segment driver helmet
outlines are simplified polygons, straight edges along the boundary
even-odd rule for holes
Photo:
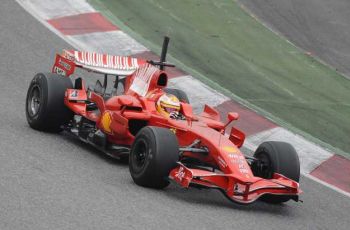
[[[156,104],[156,108],[159,113],[166,117],[172,118],[176,117],[179,113],[180,109],[180,103],[179,99],[175,96],[171,94],[163,94],[158,100]]]

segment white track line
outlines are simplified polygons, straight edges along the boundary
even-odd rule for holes
[[[313,176],[309,174],[302,174],[306,177],[310,179],[327,187],[348,197],[350,198],[350,193],[347,192],[343,190],[339,189],[339,188],[332,185]]]

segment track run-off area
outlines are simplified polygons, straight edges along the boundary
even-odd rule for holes
[[[131,179],[127,166],[112,160],[78,141],[72,140],[64,135],[55,135],[42,133],[31,130],[26,122],[24,108],[26,91],[30,81],[35,73],[50,70],[55,53],[65,48],[77,48],[116,54],[153,56],[147,48],[126,36],[115,24],[104,22],[103,30],[98,26],[89,31],[77,32],[77,27],[54,29],[50,30],[37,21],[45,21],[44,24],[56,28],[60,26],[59,18],[84,13],[103,21],[93,7],[84,3],[77,9],[71,7],[69,1],[51,1],[50,8],[44,10],[42,15],[34,14],[35,18],[14,1],[5,1],[0,9],[0,74],[2,82],[0,93],[1,112],[0,149],[0,229],[149,229],[211,229],[215,228],[226,229],[308,229],[347,229],[350,223],[346,211],[350,206],[349,198],[306,177],[301,178],[301,187],[305,193],[301,196],[304,203],[289,202],[284,205],[268,205],[260,201],[250,206],[239,206],[228,201],[217,191],[192,189],[184,190],[174,185],[162,191],[147,189],[136,186]],[[227,101],[228,96],[214,91],[203,84],[195,83],[195,79],[179,71],[174,71],[172,84],[191,88],[191,84],[213,97],[203,99],[201,95],[189,95],[196,101],[204,100],[213,105],[221,105]],[[241,117],[252,117],[252,123],[259,121],[263,127],[259,127],[259,133],[272,129],[279,133],[279,127],[262,117],[258,117],[237,104],[235,108],[242,111]],[[245,122],[240,124],[253,136],[258,131]],[[103,41],[108,41],[102,33],[107,32],[111,43],[99,44]],[[176,39],[172,39],[171,46],[175,46]],[[254,146],[254,139],[250,138],[250,144]],[[115,42],[116,35],[121,43]],[[203,105],[199,104],[197,110]]]

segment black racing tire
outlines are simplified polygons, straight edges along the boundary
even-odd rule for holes
[[[68,123],[73,117],[73,112],[66,107],[64,103],[64,97],[67,88],[74,88],[70,78],[51,73],[38,73],[31,82],[27,93],[26,102],[26,115],[27,121],[31,128],[41,131],[52,132],[58,132],[62,131],[61,126]]]
[[[296,151],[292,145],[284,142],[269,141],[261,144],[254,153],[254,157],[259,160],[263,162],[265,166],[264,169],[258,169],[253,167],[253,171],[254,175],[267,179],[271,179],[274,173],[278,173],[299,183],[300,175],[300,164],[298,155]],[[277,204],[289,201],[293,197],[285,195],[277,195],[265,194],[259,199],[269,203]]]
[[[183,91],[179,89],[171,88],[165,88],[164,90],[165,92],[173,95],[177,97],[180,101],[185,103],[190,104],[190,102],[186,93]]]
[[[171,170],[177,166],[177,162],[179,159],[179,146],[177,138],[173,132],[168,129],[164,128],[150,126],[146,126],[139,131],[132,146],[129,158],[129,169],[132,178],[136,184],[145,187],[160,189],[167,187],[169,183],[168,177]]]

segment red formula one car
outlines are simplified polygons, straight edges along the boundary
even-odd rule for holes
[[[234,127],[225,135],[225,130],[229,123],[238,119],[238,114],[233,112],[228,113],[228,123],[221,122],[219,112],[207,104],[200,115],[195,115],[185,93],[178,89],[167,88],[168,77],[163,68],[174,66],[165,62],[165,58],[169,39],[165,38],[160,61],[147,61],[135,58],[66,50],[57,57],[51,73],[39,73],[32,80],[28,90],[26,102],[26,115],[29,126],[37,130],[55,132],[65,130],[109,155],[116,158],[128,157],[131,176],[136,184],[147,187],[158,188],[166,187],[171,179],[184,188],[193,187],[218,189],[232,201],[244,204],[252,203],[259,198],[268,202],[275,203],[285,202],[291,199],[297,201],[300,193],[299,184],[300,171],[298,155],[290,144],[281,142],[264,142],[258,148],[253,157],[246,156],[239,150],[245,139],[244,133]],[[73,84],[70,76],[74,73],[76,67],[90,71],[104,74],[104,83],[98,81],[93,89],[88,88],[82,78],[76,78]],[[107,92],[107,80],[113,77],[115,81],[113,89]]]

